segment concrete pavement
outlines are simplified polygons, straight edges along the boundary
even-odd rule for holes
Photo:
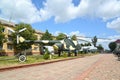
[[[100,60],[105,56],[107,55],[105,54],[100,54],[98,55],[90,56],[82,58],[74,59],[75,60],[70,60],[59,62],[57,62],[49,64],[43,65],[39,65],[31,67],[17,69],[1,72],[0,73],[0,80],[75,80],[76,78],[77,77],[81,75],[82,74],[93,65],[95,65],[96,62]]]
[[[94,69],[95,70],[93,70],[89,73],[90,74],[86,76],[84,80],[120,80],[120,61],[117,60],[119,59],[112,54],[106,54],[106,57],[102,59],[102,60],[99,65],[95,66]]]

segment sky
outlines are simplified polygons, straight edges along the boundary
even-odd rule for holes
[[[120,38],[120,0],[11,0],[0,0],[0,18],[2,19],[9,20],[15,23],[19,23],[22,22],[31,24],[34,29],[44,32],[47,30],[54,35],[58,35],[58,33],[64,33],[68,35],[74,35],[74,34],[78,36],[91,37],[97,36],[99,38],[108,38],[113,39],[115,40]],[[99,43],[103,44],[104,46],[110,42],[110,40],[108,41],[103,40],[99,40]]]

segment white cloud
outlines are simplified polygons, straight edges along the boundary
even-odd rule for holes
[[[55,22],[65,22],[69,21],[73,19],[84,17],[95,17],[100,18],[107,22],[109,20],[117,18],[120,16],[120,1],[118,0],[81,0],[78,6],[74,6],[74,3],[73,5],[72,0],[46,0],[44,7],[45,8],[40,9],[43,11],[49,13],[46,15],[42,14],[41,17],[42,15],[45,16],[46,19],[50,19],[48,18],[53,17],[55,18]],[[114,26],[110,25],[114,28],[111,29],[115,29]],[[116,27],[119,24],[115,24]],[[120,32],[120,29],[119,30]]]
[[[54,17],[56,22],[65,22],[70,20],[74,18],[76,9],[75,9],[73,4],[72,1],[73,0],[47,0],[44,4],[44,8],[43,8],[39,11],[42,12],[40,11],[48,12],[48,15],[45,16],[49,18],[49,16],[53,17],[52,16]],[[42,17],[44,14],[41,14]]]
[[[71,35],[81,36],[85,36],[85,34],[81,33],[78,31],[73,31],[70,33],[68,34],[70,35],[73,36]]]
[[[120,32],[120,18],[118,18],[112,21],[113,22],[108,22],[107,25],[108,28],[114,29],[119,32]]]
[[[56,36],[60,33],[66,34],[68,36],[73,36],[73,35],[85,37],[85,34],[81,33],[78,31],[73,31],[69,33],[65,33],[60,31],[55,31],[57,32],[52,32],[53,35]]]
[[[110,44],[108,43],[115,41],[120,38],[120,35],[115,35],[113,36],[109,36],[104,39],[100,38],[98,38],[97,45],[97,47],[100,43],[104,48],[105,49],[109,49],[108,45]],[[93,38],[86,38],[86,36],[82,37],[77,38],[80,39],[80,40],[80,42],[85,43],[83,42],[87,41],[92,42],[91,39]],[[85,41],[81,41],[82,40],[84,40],[85,40]]]
[[[112,35],[114,36],[109,36],[105,39],[98,39],[98,44],[96,45],[102,44],[102,45],[105,49],[109,49],[108,45],[109,45],[110,42],[113,42],[117,40],[118,39],[120,39],[120,35]]]
[[[120,39],[120,35],[112,35],[114,36],[109,36],[108,38],[113,40],[114,41],[118,39]]]
[[[36,7],[32,4],[31,0],[11,0],[13,1],[9,0],[0,0],[0,12],[1,10],[0,16],[4,18],[9,19],[11,16],[12,20],[13,20],[17,22],[21,22],[32,23],[39,21],[41,21],[40,14]]]
[[[120,14],[120,1],[118,0],[103,0],[105,1],[101,0],[101,4],[99,6],[97,12],[98,10],[98,16],[106,20],[107,20],[118,17],[120,16],[119,12]]]
[[[55,31],[57,32],[53,33],[54,36],[59,36],[57,35],[62,32],[58,31]]]
[[[97,17],[104,19],[109,19],[114,18],[120,16],[120,1],[116,0],[81,0],[79,5],[77,7],[73,5],[75,4],[72,3],[72,0],[47,0],[45,3],[44,8],[41,10],[44,10],[46,12],[48,11],[50,15],[55,17],[55,21],[58,22],[63,22],[68,21],[72,19],[74,19],[80,17],[86,16]]]
[[[14,19],[17,22],[23,22],[32,23],[44,21],[50,19],[51,17],[54,18],[55,22],[59,23],[60,22],[66,22],[77,18],[90,17],[97,18],[95,17],[105,20],[107,23],[107,27],[110,28],[117,30],[119,32],[120,32],[120,28],[117,26],[120,26],[120,24],[118,23],[120,20],[119,21],[120,11],[120,1],[118,0],[81,0],[78,6],[74,6],[74,2],[73,4],[72,0],[47,0],[43,3],[43,7],[38,10],[32,2],[31,0],[12,0],[12,3],[11,0],[0,0],[0,16],[4,18],[9,19],[11,16],[13,21]],[[109,20],[113,20],[112,22],[108,22]]]

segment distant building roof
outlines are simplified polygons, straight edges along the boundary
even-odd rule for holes
[[[0,17],[0,23],[3,23],[1,24],[14,27],[18,24],[16,24],[12,22],[6,21],[8,20],[2,19]],[[37,30],[34,31],[39,34],[44,34],[44,32]]]
[[[119,39],[114,42],[119,43],[120,43],[120,39]]]
[[[0,23],[4,24],[5,25],[15,27],[15,23],[10,22],[6,20],[0,18]]]
[[[34,31],[37,33],[44,34],[44,32],[37,30]]]

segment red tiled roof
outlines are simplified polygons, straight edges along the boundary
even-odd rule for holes
[[[119,39],[114,42],[119,43],[120,43],[120,39]]]
[[[4,24],[5,25],[15,27],[15,23],[11,22],[8,21],[1,18],[0,19],[0,23]]]

